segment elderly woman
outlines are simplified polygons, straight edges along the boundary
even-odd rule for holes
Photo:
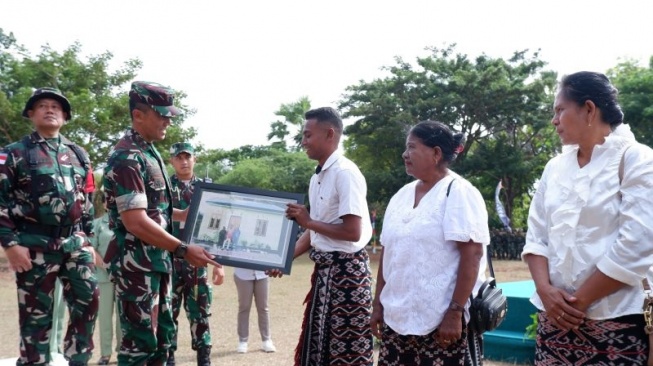
[[[462,134],[453,134],[442,122],[424,121],[414,126],[409,132],[403,157],[407,174],[415,178],[392,197],[386,209],[380,240],[383,248],[378,274],[371,326],[376,337],[381,339],[378,365],[463,365],[467,346],[467,325],[469,299],[477,279],[484,248],[490,241],[485,204],[478,190],[448,168],[462,149]]]
[[[653,257],[653,150],[637,143],[623,121],[623,114],[617,100],[617,92],[605,75],[592,72],[577,72],[561,79],[553,107],[554,111],[552,122],[564,146],[563,151],[546,165],[530,207],[527,236],[522,258],[527,262],[537,290],[531,300],[539,310],[535,362],[541,365],[646,365],[649,347],[642,307],[644,300],[643,280],[650,279]]]

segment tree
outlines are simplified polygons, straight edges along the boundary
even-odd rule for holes
[[[218,179],[217,183],[287,192],[304,193],[308,192],[308,184],[316,164],[308,158],[304,152],[287,152],[276,149],[272,149],[264,156],[239,161],[228,173]]]
[[[125,62],[114,72],[109,71],[113,55],[109,52],[90,56],[84,61],[79,59],[82,49],[80,43],[75,43],[60,53],[45,45],[37,56],[33,56],[22,46],[17,44],[13,34],[6,35],[0,28],[0,144],[4,145],[17,140],[31,132],[31,124],[21,116],[22,110],[34,87],[50,86],[59,88],[71,102],[73,119],[62,128],[62,134],[84,147],[88,151],[94,166],[102,166],[106,161],[110,148],[131,124],[129,113],[127,92],[131,82],[136,76],[143,64],[137,59],[132,59]],[[181,109],[185,111],[187,115],[175,119],[164,141],[157,143],[157,147],[164,153],[173,142],[191,139],[196,133],[193,128],[185,129],[182,126],[184,119],[195,112],[182,103],[186,93],[180,91],[177,95]]]
[[[471,61],[466,55],[455,54],[453,45],[445,49],[429,48],[431,55],[417,59],[415,66],[396,57],[396,65],[384,68],[390,76],[348,87],[340,105],[345,117],[352,117],[357,120],[345,130],[348,137],[344,144],[347,155],[358,163],[367,178],[370,201],[387,202],[392,194],[413,178],[406,176],[401,156],[404,149],[407,130],[418,121],[430,119],[441,121],[466,136],[465,150],[459,157],[454,169],[474,182],[487,200],[493,199],[495,186],[501,178],[505,187],[507,215],[511,216],[512,208],[528,191],[541,172],[545,163],[558,147],[549,124],[556,74],[542,69],[546,64],[538,58],[538,52],[528,55],[526,51],[515,52],[511,59],[492,58],[484,54]],[[496,157],[511,157],[510,164],[503,163]]]
[[[639,66],[637,62],[633,60],[627,60],[619,64],[614,68],[610,69],[607,74],[619,91],[619,98],[625,117],[625,122],[629,124],[638,141],[649,146],[653,146],[653,55],[649,61],[648,68]]]
[[[269,142],[276,138],[278,141],[272,141],[272,147],[277,147],[284,150],[289,149],[293,151],[298,151],[301,149],[302,131],[305,112],[311,109],[311,104],[308,97],[304,96],[299,98],[296,102],[285,104],[281,104],[280,108],[274,114],[285,118],[271,123],[271,127],[272,131],[267,135]],[[290,134],[292,129],[297,131],[292,137],[294,145],[288,148],[286,140]]]

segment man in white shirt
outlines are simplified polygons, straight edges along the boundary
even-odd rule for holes
[[[289,204],[286,211],[287,217],[294,220],[306,230],[296,243],[294,258],[310,250],[310,257],[315,263],[311,290],[307,299],[303,328],[295,358],[295,365],[319,365],[340,364],[373,365],[373,338],[369,324],[371,313],[371,274],[368,256],[365,247],[371,238],[372,230],[366,198],[367,189],[365,179],[356,165],[337,151],[343,131],[342,121],[337,111],[327,106],[306,112],[302,143],[308,157],[318,162],[315,175],[311,178],[309,190],[310,213],[304,205]]]

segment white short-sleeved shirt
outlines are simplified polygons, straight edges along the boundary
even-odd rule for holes
[[[592,304],[587,311],[588,318],[600,320],[641,313],[644,299],[642,280],[647,274],[650,282],[653,259],[653,150],[632,140],[612,134],[606,138],[604,144],[595,146],[589,163],[580,169],[577,159],[578,147],[566,148],[563,153],[553,158],[546,166],[530,206],[526,242],[522,255],[531,254],[547,257],[551,284],[573,294],[597,268],[606,275],[628,285],[618,291]],[[536,292],[530,300],[538,309],[544,310],[541,300]],[[622,155],[624,159],[623,179],[620,184],[619,167]]]
[[[353,215],[361,217],[362,228],[360,240],[356,242],[346,241],[333,239],[310,230],[311,244],[315,249],[326,252],[338,251],[349,253],[357,252],[366,246],[372,235],[370,216],[366,199],[367,188],[365,178],[354,163],[335,151],[326,161],[320,172],[311,178],[309,189],[310,215],[312,219],[332,224],[338,224],[343,222],[341,217],[347,215]]]
[[[386,209],[380,241],[384,247],[383,262],[383,275],[386,282],[379,298],[383,306],[385,323],[398,333],[404,335],[425,335],[431,332],[440,324],[452,298],[457,278],[460,254],[456,247],[456,241],[467,242],[472,241],[486,245],[490,242],[487,210],[483,199],[479,191],[463,178],[450,171],[449,175],[438,182],[421,200],[418,206],[414,208],[416,181],[407,184],[392,197]],[[455,178],[448,197],[446,193],[450,182]]]
[[[250,281],[264,279],[268,277],[268,275],[263,271],[243,268],[235,267],[234,270],[234,275],[240,279],[243,280],[248,280]]]

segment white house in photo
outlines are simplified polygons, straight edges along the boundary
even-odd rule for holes
[[[194,240],[208,241],[218,246],[220,230],[224,228],[228,231],[226,243],[230,250],[237,248],[275,252],[279,250],[280,241],[283,231],[290,232],[291,226],[285,218],[285,205],[282,201],[276,204],[260,200],[230,199],[213,198],[201,203],[199,213],[194,226],[192,236]],[[234,234],[238,229],[240,234]]]

